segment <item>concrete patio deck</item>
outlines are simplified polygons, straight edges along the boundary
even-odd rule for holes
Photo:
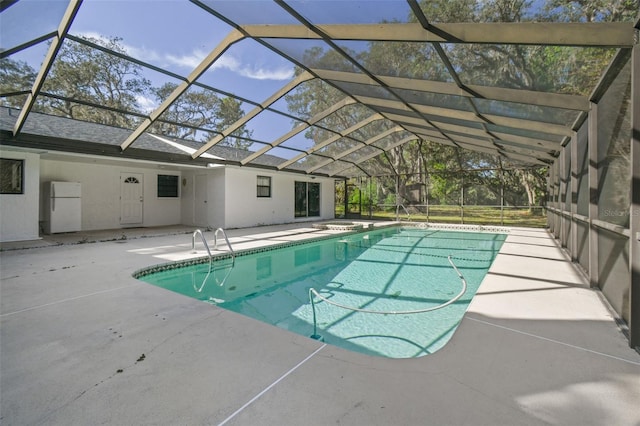
[[[59,235],[28,243],[4,243],[0,255],[0,424],[5,425],[332,425],[640,425],[640,355],[630,348],[600,292],[590,289],[545,229],[513,228],[451,341],[437,353],[416,359],[385,359],[347,351],[136,280],[130,274],[141,268],[191,256],[191,229],[183,227]],[[235,249],[306,238],[328,232],[300,224],[227,231]]]

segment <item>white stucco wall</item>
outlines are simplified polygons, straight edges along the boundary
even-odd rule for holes
[[[195,186],[197,175],[207,175],[205,224],[212,228],[238,228],[263,225],[332,219],[334,214],[334,180],[329,178],[312,178],[307,176],[247,168],[231,167],[196,170],[181,170],[135,163],[128,165],[105,164],[103,160],[88,158],[51,159],[34,154],[10,151],[2,153],[4,157],[25,159],[25,194],[0,196],[0,205],[2,241],[39,238],[39,222],[44,220],[42,189],[46,182],[55,181],[81,182],[82,186],[82,231],[141,226],[147,227],[180,224],[195,225],[197,203]],[[136,173],[142,175],[143,187],[143,221],[136,224],[120,224],[120,177],[122,173]],[[294,181],[316,182],[321,184],[321,217],[294,218]],[[157,174],[177,175],[179,179],[180,198],[161,198],[157,196]],[[258,198],[256,191],[258,175],[272,177],[272,193],[270,198]]]
[[[209,226],[212,228],[226,228],[228,227],[227,223],[229,219],[226,215],[227,200],[225,192],[225,183],[226,177],[225,168],[217,168],[209,171],[208,192],[209,196],[208,201],[209,214],[208,215]]]
[[[22,194],[0,194],[0,242],[33,240],[39,238],[39,226],[38,219],[40,192],[39,178],[40,174],[40,154],[0,150],[0,158],[24,160],[23,181],[24,190]]]
[[[158,198],[157,193],[157,174],[177,175],[181,180],[181,171],[166,168],[133,166],[121,166],[106,164],[92,163],[90,158],[86,162],[52,160],[42,159],[40,181],[43,184],[50,181],[67,181],[80,182],[82,186],[82,230],[113,229],[136,226],[157,226],[181,224],[181,205],[180,198]],[[143,175],[143,223],[122,225],[120,221],[120,173],[138,173]],[[40,208],[40,220],[44,219],[44,213]]]
[[[190,170],[182,172],[180,187],[181,195],[180,199],[181,203],[181,223],[185,225],[195,225],[194,218],[195,172]]]
[[[182,189],[181,206],[182,220],[182,224],[201,228],[206,227],[214,228],[221,227],[225,228],[224,207],[224,186],[225,174],[223,167],[212,169],[201,169],[184,171],[182,175],[183,182],[181,183]],[[196,182],[199,176],[203,176],[206,181],[205,197],[206,203],[196,198]],[[199,217],[204,219],[199,221]]]
[[[238,228],[274,224],[289,223],[299,221],[314,221],[330,219],[334,218],[334,180],[330,178],[319,178],[313,179],[307,176],[247,168],[227,167],[225,171],[225,216],[226,220],[225,227],[230,228]],[[321,204],[320,217],[294,218],[294,181],[303,181],[320,183],[321,191],[320,200]],[[257,175],[271,177],[272,193],[270,198],[257,197]]]

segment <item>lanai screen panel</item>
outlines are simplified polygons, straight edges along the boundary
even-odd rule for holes
[[[190,146],[194,162],[206,154],[219,156],[223,151],[230,163],[333,176],[396,174],[388,160],[422,140],[499,156],[519,164],[551,164],[589,109],[589,97],[617,49],[633,47],[637,4],[611,14],[606,7],[597,13],[547,2],[469,2],[397,0],[363,1],[251,1],[121,2],[116,9],[103,1],[51,1],[46,10],[31,0],[21,0],[0,6],[1,62],[0,104],[20,111],[13,127],[13,138],[19,137],[30,113],[52,114],[118,128],[123,157],[130,147],[151,147],[156,135]],[[82,91],[84,76],[73,74],[73,57],[80,52],[97,64],[92,76],[99,87]],[[126,88],[115,96],[99,97],[111,89],[109,80],[99,78],[104,64],[113,64],[122,70]],[[76,78],[78,84],[65,86],[59,75]],[[385,135],[397,126],[401,131]]]

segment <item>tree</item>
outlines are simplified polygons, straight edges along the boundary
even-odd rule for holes
[[[221,99],[212,91],[192,87],[174,101],[161,117],[162,121],[156,123],[154,130],[164,135],[182,139],[196,140],[203,142],[207,141],[219,134],[223,130],[245,115],[241,108],[241,102],[233,98],[227,97]],[[247,149],[251,142],[246,139],[251,137],[252,132],[244,124],[219,144],[241,149]],[[173,83],[166,83],[162,86],[152,90],[157,102],[162,103],[175,89],[177,85]]]
[[[237,99],[229,97],[225,97],[219,101],[219,112],[216,123],[215,121],[216,130],[221,131],[228,127],[244,116],[244,113],[241,107],[242,103]],[[246,150],[253,143],[249,139],[252,135],[253,131],[249,130],[245,124],[228,136],[220,143],[223,145]]]
[[[202,90],[188,90],[175,100],[160,118],[167,121],[158,121],[152,130],[164,135],[181,139],[198,140],[210,139],[217,134],[212,130],[217,130],[215,124],[219,114],[220,102],[217,96],[213,92]],[[165,83],[160,87],[151,90],[158,104],[163,103],[178,86],[174,83]],[[198,128],[209,128],[212,132],[205,132],[203,136]]]
[[[84,120],[112,126],[129,127],[135,124],[135,120],[127,114],[141,112],[138,98],[148,95],[151,82],[142,76],[142,67],[121,57],[109,54],[87,45],[66,39],[45,81],[42,91],[58,97],[42,97],[38,106],[43,112],[52,113],[75,119]],[[119,53],[126,53],[120,45],[121,39],[115,37],[108,39],[85,37],[86,40]]]
[[[570,48],[560,46],[478,45],[387,42],[370,42],[367,50],[344,51],[376,75],[445,81],[452,79],[437,51],[443,49],[463,83],[545,92],[588,94],[599,79],[601,71],[615,52],[611,49]],[[462,184],[467,189],[466,202],[493,202],[503,195],[511,205],[535,205],[543,201],[546,167],[524,168],[505,159],[425,140],[406,143],[360,164],[370,174],[379,176],[380,200],[397,191],[399,202],[419,201],[423,195],[415,196],[416,188],[429,187],[429,195],[440,203],[458,203]],[[531,0],[491,0],[480,2],[473,0],[420,0],[420,8],[430,22],[507,22],[538,21],[601,21],[634,19],[638,9],[638,0],[583,0],[577,1],[553,0],[544,4]],[[333,105],[346,95],[324,82],[313,81],[300,86],[296,93],[286,98],[292,112],[308,118]],[[474,108],[496,114],[507,112],[511,117],[533,118],[540,121],[557,122],[570,122],[574,113],[531,105],[508,103],[496,106],[487,101],[475,103]],[[354,71],[354,65],[338,53],[315,47],[306,51],[301,62],[313,69]],[[344,108],[321,122],[331,124],[331,128],[343,129],[355,124],[372,111]],[[445,103],[447,107],[468,110],[468,99],[420,92],[420,102],[437,107]],[[306,136],[319,144],[327,135],[323,129],[309,129]],[[323,153],[333,154],[345,149],[347,142],[339,141],[323,149]],[[366,139],[380,132],[380,128],[370,126],[358,132],[358,137]],[[390,94],[379,95],[373,92],[362,95],[391,99]],[[389,137],[391,143],[398,141],[401,136],[397,134]],[[419,96],[408,92],[405,96]],[[509,133],[507,128],[499,133]]]
[[[546,168],[540,168],[538,169],[516,169],[514,172],[520,179],[522,186],[526,191],[528,204],[530,206],[537,206],[545,191],[546,183]]]
[[[557,21],[580,22],[603,22],[632,21],[636,19],[640,5],[638,0],[550,0],[545,3],[541,16]]]
[[[28,91],[31,89],[33,82],[36,78],[37,72],[30,66],[26,62],[13,60],[9,58],[2,58],[0,61],[0,92],[3,96],[0,99],[0,105],[16,108],[21,108],[25,100],[25,96],[15,95],[17,93]]]
[[[33,110],[107,125],[132,128],[138,124],[140,117],[146,114],[138,100],[152,98],[159,104],[164,101],[178,86],[173,83],[166,83],[159,87],[152,87],[151,82],[143,76],[144,67],[120,57],[95,48],[88,43],[99,45],[118,54],[127,54],[118,37],[100,38],[85,37],[87,44],[66,40],[61,48],[44,84]],[[219,98],[214,92],[194,86],[175,100],[151,129],[161,134],[177,138],[205,141],[213,137],[243,116],[241,101],[233,98]],[[25,98],[14,94],[30,89],[37,73],[25,63],[4,58],[0,63],[0,89],[2,94],[6,94],[2,101],[3,105],[21,107]],[[245,149],[252,143],[248,140],[253,133],[244,125],[223,141],[222,145]]]

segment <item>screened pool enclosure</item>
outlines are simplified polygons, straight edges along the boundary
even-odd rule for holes
[[[374,212],[387,211],[402,219],[426,214],[425,221],[443,206],[453,206],[456,221],[470,220],[469,205],[491,206],[502,224],[507,209],[519,205],[546,219],[548,228],[616,311],[633,347],[640,346],[640,68],[638,1],[612,2],[602,5],[569,1],[319,1],[226,1],[204,0],[153,2],[47,1],[47,8],[37,1],[10,1],[0,3],[0,56],[1,148],[34,152],[41,150],[142,161],[153,161],[207,168],[217,164],[336,179],[336,216],[374,217]],[[46,126],[49,115],[117,128],[111,137],[93,141],[91,134],[59,135]],[[318,190],[312,182],[294,189],[301,196]],[[300,213],[296,204],[296,216],[313,216],[317,205],[307,205]],[[3,170],[3,185],[18,176]]]

